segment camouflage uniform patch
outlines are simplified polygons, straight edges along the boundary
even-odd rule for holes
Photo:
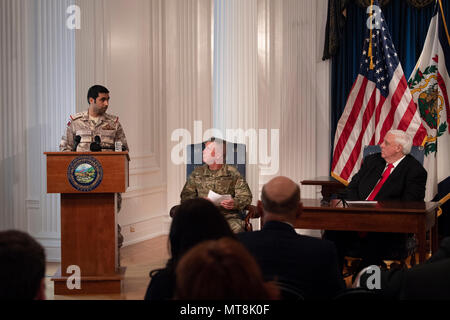
[[[230,225],[231,229],[236,233],[244,230],[244,222],[241,218],[239,212],[243,210],[247,205],[251,204],[252,199],[252,195],[248,185],[237,169],[230,165],[224,164],[222,168],[214,171],[209,169],[208,165],[204,165],[196,168],[189,177],[181,193],[181,202],[199,197],[207,197],[210,190],[220,194],[229,194],[233,197],[235,204],[235,209],[229,210],[220,206],[219,209],[224,215]]]

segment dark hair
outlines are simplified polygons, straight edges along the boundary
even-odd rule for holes
[[[168,267],[175,267],[181,256],[191,248],[200,242],[206,240],[211,240],[223,237],[230,237],[234,238],[235,236],[223,215],[219,210],[211,201],[201,198],[195,198],[183,202],[178,208],[171,224],[169,235],[169,241],[171,257],[168,263]]]
[[[285,200],[281,202],[277,202],[269,198],[265,191],[264,186],[261,193],[261,201],[263,205],[264,210],[274,213],[286,213],[291,212],[297,209],[300,201],[300,189],[297,184],[294,193],[290,197]]]
[[[89,104],[90,103],[88,99],[93,98],[95,101],[99,95],[99,93],[109,93],[109,91],[106,87],[99,85],[93,85],[88,91],[87,96],[87,100]]]
[[[265,283],[262,274],[261,270],[254,257],[247,251],[243,245],[236,240],[228,238],[220,238],[222,239],[202,242],[191,249],[183,256],[176,268],[176,287],[175,298],[185,300],[230,300],[234,299],[255,300],[266,300],[278,298],[278,292],[275,286]]]
[[[27,233],[14,230],[0,232],[0,300],[9,299],[32,300],[38,295],[42,280],[45,276],[45,253],[43,247]]]

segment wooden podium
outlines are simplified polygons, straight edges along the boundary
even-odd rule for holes
[[[55,295],[120,293],[122,281],[126,270],[119,267],[117,241],[117,193],[125,192],[129,184],[128,179],[129,169],[128,165],[129,159],[128,152],[45,152],[47,159],[47,193],[61,193],[61,267],[53,277]],[[81,289],[69,288],[66,282],[75,283],[73,270],[66,270],[73,265],[78,266],[80,271]]]

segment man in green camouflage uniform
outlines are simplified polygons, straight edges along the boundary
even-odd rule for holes
[[[181,193],[181,202],[198,197],[207,198],[210,190],[218,194],[225,195],[231,195],[232,199],[228,200],[223,200],[220,204],[219,208],[227,220],[232,230],[236,233],[244,231],[244,222],[238,212],[242,210],[252,202],[252,195],[248,185],[237,169],[233,166],[223,163],[223,144],[218,142],[208,142],[203,152],[203,160],[206,164],[195,169],[189,177]]]
[[[127,142],[124,131],[117,116],[106,113],[109,103],[109,92],[107,88],[99,85],[95,85],[90,88],[88,92],[87,98],[89,105],[89,109],[71,116],[67,125],[66,134],[62,139],[60,143],[60,151],[66,151],[89,152],[91,143],[95,141],[95,136],[100,136],[100,145],[103,151],[114,151],[116,141],[120,141],[124,151],[129,151]],[[118,224],[118,247],[121,248],[123,241],[123,236],[121,233],[121,228]],[[120,193],[117,193],[117,213],[121,208],[122,197]],[[76,136],[80,136],[80,141],[76,147]]]

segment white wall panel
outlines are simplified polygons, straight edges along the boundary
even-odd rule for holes
[[[44,151],[57,151],[69,114],[75,111],[75,87],[74,32],[66,28],[66,9],[73,2],[68,0],[39,0],[35,1],[25,0],[1,0],[0,4],[1,24],[0,38],[1,54],[0,59],[2,76],[0,86],[1,90],[2,138],[1,202],[0,228],[16,228],[26,230],[42,243],[58,243],[60,235],[59,216],[59,195],[46,195],[46,169]],[[59,255],[52,251],[47,251],[48,260],[57,259]]]
[[[233,142],[245,143],[247,150],[247,163],[246,180],[254,196],[258,193],[258,179],[257,150],[258,141],[251,134],[257,130],[258,104],[257,86],[258,82],[257,65],[257,47],[258,43],[257,28],[257,0],[215,0],[214,6],[214,127],[221,130],[223,138]],[[229,129],[234,130],[240,129],[244,133],[240,138],[232,139],[226,134]],[[243,135],[248,133],[248,139]]]
[[[0,230],[18,227],[26,230],[25,212],[26,176],[26,128],[27,124],[26,105],[26,86],[22,85],[26,82],[26,59],[24,50],[26,43],[26,32],[27,22],[23,13],[26,6],[25,1],[9,0],[1,0],[0,6],[0,129]]]

